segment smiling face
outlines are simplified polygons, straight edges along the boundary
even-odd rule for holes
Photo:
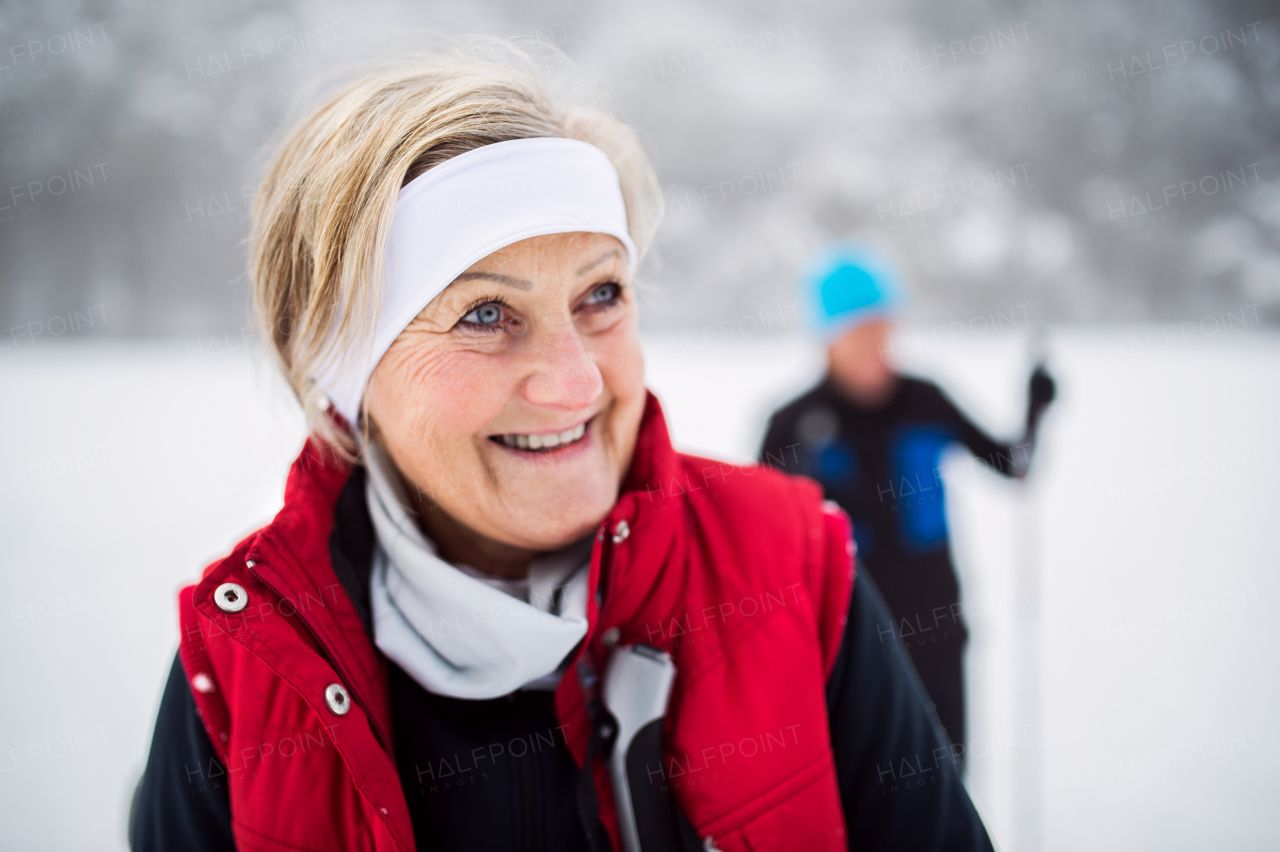
[[[562,547],[590,532],[612,508],[633,452],[645,400],[636,304],[627,272],[627,254],[619,240],[601,233],[576,233],[533,237],[502,248],[470,267],[428,305],[391,345],[372,374],[365,396],[372,434],[391,457],[411,494],[416,493],[424,525],[445,558],[497,574],[520,574],[532,554]]]

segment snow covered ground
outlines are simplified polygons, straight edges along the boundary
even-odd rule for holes
[[[1168,337],[1161,327],[1053,330],[1047,346],[1060,389],[1031,482],[1011,484],[970,465],[962,454],[948,459],[949,513],[970,623],[970,789],[1001,850],[1276,848],[1280,842],[1274,802],[1280,799],[1280,679],[1275,542],[1280,499],[1276,428],[1280,421],[1280,338],[1258,335]],[[126,806],[145,757],[162,683],[177,643],[173,593],[278,507],[287,464],[301,442],[302,424],[278,381],[233,339],[82,344],[9,351],[0,368],[0,692],[0,848],[32,850],[123,849]],[[649,338],[649,373],[681,448],[737,459],[752,457],[767,413],[818,373],[815,350],[792,339],[710,339],[694,334]],[[904,364],[943,383],[953,397],[994,433],[1016,433],[1027,367],[1024,340],[1016,335],[936,339],[923,330],[903,335],[897,349]]]

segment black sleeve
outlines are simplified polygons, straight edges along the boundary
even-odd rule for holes
[[[1006,476],[1017,477],[1024,475],[1027,468],[1031,451],[1029,436],[1025,436],[1021,443],[1014,445],[994,440],[987,433],[977,426],[943,393],[935,388],[936,398],[934,403],[941,411],[941,417],[956,430],[957,437],[972,453],[996,471]]]
[[[234,852],[229,794],[225,770],[218,761],[197,710],[181,661],[176,656],[163,695],[145,772],[134,795],[129,821],[129,843],[133,852]]]
[[[789,408],[776,413],[771,417],[759,455],[760,463],[794,474],[798,472],[798,461],[797,444],[791,440],[795,418]]]
[[[926,708],[925,692],[903,646],[898,642],[891,615],[868,573],[858,570],[846,630],[837,663],[829,681],[827,696],[833,748],[850,850],[992,850],[985,829],[962,784],[958,747],[951,746],[935,714]]]

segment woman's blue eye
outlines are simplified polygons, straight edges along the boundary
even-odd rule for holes
[[[596,305],[613,301],[619,297],[620,293],[620,286],[614,282],[608,282],[598,286],[590,293],[585,301],[586,305]]]
[[[480,325],[496,325],[502,320],[502,310],[500,306],[492,303],[488,303],[475,308],[463,317],[463,321],[474,323]]]

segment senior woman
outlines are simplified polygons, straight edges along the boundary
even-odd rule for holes
[[[878,595],[863,576],[855,583],[848,521],[810,481],[675,453],[657,400],[644,389],[634,271],[652,235],[661,194],[634,133],[604,112],[558,104],[528,64],[457,56],[369,70],[303,117],[281,143],[255,201],[250,268],[258,319],[313,431],[289,475],[283,509],[180,594],[181,638],[129,824],[136,850],[785,850],[990,848]]]

